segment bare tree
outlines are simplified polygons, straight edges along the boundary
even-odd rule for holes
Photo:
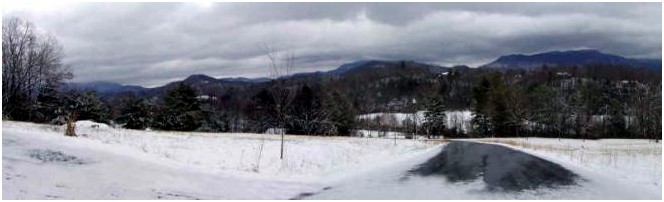
[[[644,85],[634,92],[633,101],[636,115],[635,119],[636,125],[636,133],[640,134],[641,138],[653,139],[656,140],[661,139],[661,94],[662,90],[660,84],[656,85]]]
[[[264,48],[270,61],[269,68],[269,77],[272,81],[272,85],[268,90],[274,101],[275,101],[274,110],[278,127],[281,129],[281,144],[280,159],[283,159],[284,148],[285,124],[287,119],[286,110],[295,98],[295,89],[289,87],[281,77],[291,75],[294,65],[294,56],[292,52],[281,53],[279,50],[272,46],[265,44]]]
[[[46,34],[39,33],[31,22],[23,20],[19,18],[11,17],[3,21],[2,34],[2,65],[3,73],[2,77],[3,103],[3,115],[11,117],[15,114],[25,116],[25,108],[19,107],[34,105],[36,96],[44,90],[48,88],[55,89],[63,79],[71,79],[73,76],[69,70],[61,63],[63,55],[63,49],[58,43],[56,39]]]

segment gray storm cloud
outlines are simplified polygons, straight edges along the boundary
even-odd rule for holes
[[[150,86],[159,85],[194,74],[205,74],[217,77],[262,77],[267,75],[268,60],[263,45],[268,44],[296,54],[296,71],[329,70],[343,63],[363,59],[413,60],[444,65],[463,64],[474,66],[485,63],[501,55],[515,53],[531,53],[554,50],[592,48],[629,57],[650,58],[661,58],[661,3],[216,3],[208,5],[193,3],[80,3],[50,12],[31,10],[14,10],[3,13],[3,17],[14,16],[24,17],[34,22],[39,28],[56,36],[64,46],[66,53],[65,62],[71,65],[76,76],[74,81],[90,81],[101,80]]]

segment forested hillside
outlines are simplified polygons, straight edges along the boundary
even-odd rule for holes
[[[606,65],[543,67],[530,71],[522,69],[500,70],[460,66],[451,68],[441,67],[409,61],[370,61],[346,70],[305,74],[264,81],[217,79],[203,75],[194,75],[182,81],[151,89],[111,92],[87,92],[83,89],[67,89],[50,97],[42,95],[38,101],[40,108],[25,109],[29,116],[10,118],[40,122],[64,123],[62,112],[75,110],[79,118],[118,124],[127,128],[142,129],[251,132],[264,132],[271,128],[284,128],[286,133],[318,135],[350,135],[356,129],[377,129],[383,127],[411,134],[418,132],[437,136],[458,137],[487,137],[530,136],[588,138],[661,138],[661,79],[656,71],[628,66]],[[392,126],[381,126],[371,121],[356,121],[356,115],[378,112],[398,112],[411,113],[424,110],[428,114],[422,124],[396,123]],[[444,116],[433,116],[438,112],[450,110],[471,110],[474,115],[471,132],[443,125]],[[274,92],[286,92],[288,96],[279,102],[275,101]],[[282,112],[276,111],[276,106],[285,106]],[[63,104],[48,105],[49,101]]]
[[[31,23],[14,17],[3,24],[3,119],[57,124],[72,123],[78,120],[93,120],[133,129],[147,129],[189,131],[281,133],[316,135],[352,135],[358,130],[400,131],[408,138],[416,135],[456,137],[490,137],[533,136],[583,138],[640,138],[661,139],[661,65],[653,60],[636,60],[589,50],[541,53],[529,56],[517,55],[504,56],[480,68],[470,68],[466,66],[445,67],[411,61],[392,61],[370,60],[348,63],[328,72],[292,73],[293,58],[278,58],[272,51],[269,55],[272,62],[266,70],[271,73],[270,78],[215,78],[200,74],[193,74],[184,80],[153,88],[123,85],[106,82],[80,83],[64,83],[74,75],[62,62],[62,48],[54,38],[35,29]],[[358,114],[389,113],[423,113],[422,120],[359,120]],[[453,111],[472,111],[471,127],[462,129],[445,121],[447,113]],[[287,66],[279,66],[283,59]]]

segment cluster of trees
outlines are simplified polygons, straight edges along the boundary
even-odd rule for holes
[[[583,67],[543,67],[532,71],[518,70],[508,70],[472,69],[461,67],[450,69],[447,74],[438,76],[434,82],[429,81],[431,89],[427,89],[427,93],[398,112],[414,113],[418,111],[424,111],[425,117],[420,120],[408,119],[401,123],[395,120],[390,122],[388,117],[360,120],[357,128],[383,131],[387,130],[404,132],[408,135],[418,134],[431,136],[442,135],[449,137],[504,137],[527,136],[578,138],[638,138],[661,139],[661,81],[660,72],[626,66],[597,64]],[[471,122],[471,130],[464,131],[445,124],[444,113],[436,113],[450,110],[471,110],[474,116]]]
[[[205,89],[198,89],[181,82],[167,88],[165,92],[151,95],[140,94],[100,95],[92,91],[63,88],[64,82],[74,76],[62,62],[62,48],[53,37],[37,31],[32,23],[18,18],[8,18],[3,23],[3,119],[59,124],[70,123],[77,120],[92,120],[98,122],[115,124],[132,129],[145,129],[150,128],[162,130],[191,131],[239,131],[262,132],[270,128],[282,128],[289,134],[349,135],[354,126],[355,111],[349,99],[338,89],[323,87],[319,85],[311,86],[307,83],[287,82],[279,77],[289,74],[288,70],[292,65],[291,59],[288,68],[277,67],[273,60],[274,78],[270,83],[256,87],[258,92],[245,97],[225,94]],[[257,91],[246,91],[230,88],[239,95]],[[271,52],[268,56],[274,60],[275,55]],[[205,92],[205,96],[198,96]]]
[[[214,121],[216,114],[202,106],[196,98],[196,91],[190,87],[180,86],[166,94],[159,103],[146,99],[136,100],[125,106],[119,106],[123,109],[119,112],[113,113],[113,105],[103,101],[95,92],[74,89],[64,90],[63,82],[74,77],[69,68],[62,64],[63,50],[55,38],[47,34],[39,32],[32,23],[18,18],[3,19],[2,36],[2,59],[3,119],[59,124],[70,123],[77,120],[93,120],[98,122],[109,123],[115,120],[128,128],[141,129],[152,127],[167,130],[184,130],[205,129],[206,127],[217,128],[219,123]]]
[[[64,124],[66,117],[62,112],[77,113],[77,120],[92,120],[98,122],[116,124],[129,129],[150,129],[181,131],[227,132],[233,131],[230,125],[234,119],[223,112],[219,105],[215,105],[215,97],[200,96],[196,89],[183,83],[179,83],[160,97],[147,97],[129,96],[121,100],[109,100],[105,102],[93,91],[72,90],[55,93],[49,99],[39,99],[48,104],[35,110],[45,117],[28,121]],[[285,87],[293,97],[278,103],[271,94],[269,88],[265,88],[248,101],[247,109],[250,114],[242,131],[249,132],[264,132],[271,128],[279,128],[290,134],[327,135],[349,135],[354,127],[356,114],[353,110],[351,102],[339,91],[324,89],[319,86],[311,87],[305,84],[297,86]]]
[[[485,137],[530,136],[584,138],[661,138],[661,79],[646,70],[606,65],[586,67],[546,67],[533,71],[515,71],[469,70],[451,71],[448,75],[435,77],[435,88],[417,102],[409,103],[405,112],[425,111],[423,119],[409,122],[384,124],[387,120],[373,120],[357,121],[355,117],[363,110],[359,100],[344,89],[339,80],[323,80],[316,82],[277,80],[266,83],[243,104],[239,113],[227,113],[236,106],[209,100],[197,99],[197,90],[186,85],[182,85],[166,93],[162,99],[141,99],[128,103],[118,115],[102,116],[89,116],[98,119],[110,117],[129,128],[151,128],[167,130],[230,131],[263,132],[271,128],[280,129],[289,134],[328,135],[350,135],[353,129],[372,129],[384,131],[400,131],[410,134],[420,134],[429,136],[468,137]],[[474,115],[472,132],[465,134],[457,128],[451,128],[445,125],[445,110],[471,109]],[[86,104],[84,108],[93,109],[100,104]],[[277,98],[275,92],[285,96]]]
[[[531,72],[485,72],[472,90],[473,104],[472,108],[475,115],[473,122],[474,130],[472,135],[484,137],[489,136],[533,136],[583,138],[640,138],[661,139],[661,78],[645,70],[609,65],[596,65],[585,67],[568,67],[544,68]]]
[[[120,112],[114,117],[114,122],[126,128],[133,129],[143,129],[150,128],[162,130],[183,131],[204,131],[208,132],[223,131],[227,126],[219,115],[212,109],[211,105],[199,96],[193,87],[183,84],[179,84],[164,94],[161,99],[149,98],[150,99],[133,97],[122,102]]]
[[[61,87],[63,82],[74,77],[69,68],[62,64],[63,51],[62,47],[55,38],[45,33],[39,32],[31,22],[14,17],[3,19],[2,36],[2,81],[3,119],[49,123],[56,123],[60,124],[78,119],[90,119],[100,121],[108,121],[105,105],[98,99],[94,93],[76,91],[62,92]]]
[[[285,101],[280,102],[272,96],[269,89],[263,90],[253,97],[250,109],[252,125],[250,131],[259,132],[265,131],[271,128],[278,128],[289,134],[326,135],[349,135],[354,126],[355,120],[355,112],[350,102],[343,93],[332,89],[324,89],[320,86],[315,86],[311,87],[305,84],[287,88],[292,92],[292,97]]]
[[[52,110],[63,106],[50,102],[63,80],[72,78],[73,76],[67,67],[63,66],[61,61],[63,56],[62,46],[50,35],[39,32],[32,23],[18,18],[3,19],[2,34],[2,84],[3,118],[7,119],[24,120],[38,120],[48,118],[40,112],[45,109]]]

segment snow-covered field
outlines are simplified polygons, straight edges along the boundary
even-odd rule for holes
[[[408,120],[416,122],[418,124],[424,123],[425,119],[425,111],[419,111],[416,113],[374,113],[358,115],[356,119],[363,120],[375,120],[377,117],[381,122],[382,124],[389,125],[389,120],[393,118],[397,126],[401,126],[403,122]],[[455,127],[465,132],[469,132],[471,129],[471,122],[473,115],[471,111],[467,110],[461,111],[445,111],[445,117],[446,121],[445,125],[450,128]]]
[[[388,131],[365,130],[364,130],[355,130],[354,133],[356,136],[361,137],[380,138],[396,138],[402,138],[400,139],[406,138],[404,134],[400,132]]]
[[[465,140],[499,144],[527,152],[558,164],[580,175],[585,180],[577,187],[509,193],[486,192],[481,190],[482,180],[464,183],[444,183],[438,178],[414,176],[404,181],[404,173],[437,154],[446,143],[403,139],[394,139],[333,137],[287,136],[284,160],[279,159],[279,136],[259,134],[165,132],[117,129],[87,121],[77,122],[77,138],[63,136],[63,127],[19,122],[2,121],[3,163],[3,199],[286,199],[302,197],[306,199],[661,199],[661,143],[654,143],[647,140],[581,140],[533,138],[494,138]]]
[[[207,199],[286,199],[296,196],[300,193],[320,189],[326,182],[342,179],[354,172],[362,172],[388,164],[399,159],[417,156],[434,148],[435,144],[411,140],[398,140],[395,145],[393,140],[359,138],[286,136],[284,160],[279,160],[279,136],[255,134],[233,134],[158,132],[114,129],[102,124],[85,121],[77,123],[78,138],[63,137],[63,127],[17,122],[3,121],[3,199],[114,199],[202,198]]]

